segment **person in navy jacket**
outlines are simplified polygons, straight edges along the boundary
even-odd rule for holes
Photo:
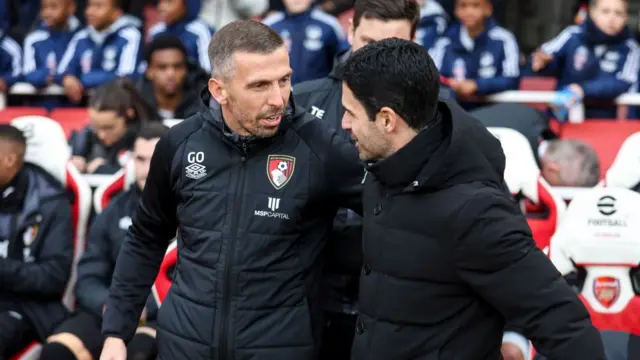
[[[587,99],[585,110],[585,118],[613,119],[617,117],[616,106],[589,106],[588,100],[611,100],[628,91],[637,79],[639,54],[638,45],[632,37],[631,31],[625,26],[627,19],[627,0],[596,0],[591,3],[588,18],[580,25],[569,26],[556,37],[543,45],[540,50],[534,53],[531,65],[533,71],[540,75],[558,77],[558,87],[577,100]]]
[[[455,14],[460,23],[452,26],[443,37],[436,42],[430,53],[442,76],[449,78],[449,84],[458,96],[465,97],[473,95],[487,95],[508,90],[518,89],[520,72],[519,56],[519,47],[513,34],[497,24],[492,15],[492,5],[490,0],[456,0]],[[472,105],[462,103],[468,109]]]
[[[277,12],[265,18],[262,22],[279,32],[284,39],[290,56],[291,66],[294,71],[291,84],[322,78],[328,76],[334,66],[337,56],[348,49],[348,44],[342,27],[337,19],[317,8],[312,7],[313,0],[284,0],[286,12]]]
[[[162,34],[177,36],[182,41],[186,48],[189,59],[197,63],[207,72],[211,72],[211,67],[208,56],[208,46],[214,31],[208,24],[198,18],[201,6],[201,0],[160,0],[158,4],[158,9],[163,21],[153,26],[149,31],[150,38],[153,39]]]
[[[71,39],[80,27],[80,22],[73,14],[75,10],[75,2],[71,0],[43,0],[41,4],[40,15],[42,22],[37,30],[30,33],[26,38],[24,42],[23,65],[23,81],[27,82],[38,88],[45,87],[52,84],[57,68],[57,64],[62,57]]]
[[[418,29],[416,35],[416,42],[428,49],[432,48],[435,43],[445,32],[447,30],[449,18],[442,6],[435,0],[425,0],[421,9],[420,16],[420,21],[418,25]]]
[[[86,12],[88,26],[73,37],[59,64],[55,81],[63,86],[66,94],[72,101],[77,103],[81,101],[85,89],[93,88],[111,81],[118,77],[127,77],[135,75],[141,56],[142,36],[134,21],[129,16],[125,16],[122,7],[122,0],[89,0]]]
[[[21,79],[22,52],[20,46],[17,42],[0,29],[0,93],[6,93],[10,87]]]

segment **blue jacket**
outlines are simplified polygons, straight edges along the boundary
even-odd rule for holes
[[[538,74],[558,77],[558,88],[575,83],[583,88],[587,103],[589,98],[602,99],[613,99],[628,91],[637,78],[639,54],[638,45],[632,38],[628,29],[615,36],[608,36],[598,29],[591,20],[587,19],[581,26],[569,26],[556,37],[541,46],[541,51],[553,55],[552,61]],[[616,108],[612,106],[606,107],[598,107],[586,106],[585,111],[586,118],[616,118]]]
[[[19,44],[13,39],[0,30],[0,78],[4,80],[8,87],[21,80],[22,51]]]
[[[62,297],[71,274],[74,251],[73,244],[73,228],[71,206],[64,188],[57,180],[37,166],[26,164],[9,186],[0,192],[0,302],[13,304],[18,307],[17,311],[32,325],[40,341],[44,340],[67,315],[66,309],[62,302]]]
[[[72,39],[60,62],[55,80],[61,84],[65,75],[72,75],[78,78],[85,88],[92,88],[109,82],[118,77],[125,77],[135,75],[141,55],[142,37],[140,30],[136,27],[136,23],[129,17],[123,16],[102,32],[98,32],[93,28],[89,26],[78,32]]]
[[[416,33],[416,42],[428,49],[430,49],[440,37],[444,34],[447,29],[448,23],[448,16],[440,4],[433,0],[428,0],[425,7],[422,8],[420,14],[420,19]]]
[[[187,10],[187,14],[183,20],[174,24],[169,24],[161,22],[150,28],[149,33],[150,38],[152,39],[161,34],[167,34],[176,36],[181,39],[187,50],[188,57],[193,61],[200,64],[203,69],[210,73],[211,69],[208,54],[208,46],[214,31],[207,23],[197,18],[201,5],[201,0],[185,0]]]
[[[23,65],[22,72],[24,81],[29,83],[36,87],[45,87],[47,84],[47,78],[51,75],[55,76],[56,72],[57,66],[74,34],[80,29],[80,24],[77,18],[73,16],[68,19],[68,30],[62,31],[58,31],[50,29],[43,23],[38,30],[32,32],[25,38],[24,45]]]
[[[337,56],[348,49],[348,44],[342,26],[336,18],[318,9],[312,9],[306,12],[294,15],[278,12],[264,19],[264,23],[280,33],[284,39],[289,51],[291,66],[293,70],[292,84],[327,77],[332,70]]]
[[[9,31],[10,29],[11,18],[10,17],[10,10],[8,0],[0,0],[0,31],[5,32]]]
[[[477,95],[487,95],[508,90],[518,89],[520,72],[519,57],[519,47],[513,34],[498,25],[494,19],[490,18],[486,20],[486,30],[475,39],[471,39],[464,27],[459,24],[453,25],[442,38],[437,41],[430,53],[442,76],[459,80],[472,79],[477,82]]]

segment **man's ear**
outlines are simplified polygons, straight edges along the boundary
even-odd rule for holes
[[[398,125],[399,118],[397,113],[389,107],[383,107],[376,116],[376,122],[380,121],[379,122],[381,127],[385,132],[390,133],[395,131]]]
[[[208,82],[208,89],[211,95],[219,104],[223,105],[228,103],[228,94],[225,88],[224,84],[221,80],[214,78],[210,78]]]

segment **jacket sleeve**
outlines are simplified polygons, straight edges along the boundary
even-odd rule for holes
[[[42,221],[39,225],[34,245],[36,249],[33,262],[27,262],[11,259],[0,259],[0,288],[12,293],[47,297],[61,295],[64,291],[70,276],[74,253],[73,244],[73,231],[71,209],[65,198],[43,204],[41,210]]]
[[[174,197],[170,170],[174,152],[169,139],[170,131],[160,139],[153,154],[147,181],[131,226],[123,243],[116,263],[104,316],[102,328],[104,335],[123,339],[126,343],[133,337],[142,311],[158,272],[169,243],[175,236],[178,223],[176,216],[176,202]]]
[[[557,77],[567,52],[567,46],[577,30],[577,26],[570,26],[562,31],[560,34],[551,40],[545,43],[540,47],[541,51],[552,56],[551,60],[546,67],[537,72],[537,75],[542,76],[548,76]]]
[[[363,179],[365,171],[363,164],[359,159],[358,151],[354,146],[339,136],[336,132],[332,130],[329,152],[327,156],[327,185],[337,205],[342,208],[350,209],[362,216],[362,197]]]
[[[5,82],[8,87],[9,87],[21,80],[22,68],[22,51],[18,43],[9,37],[5,36],[0,42],[0,76]]]
[[[443,72],[443,62],[451,42],[448,38],[444,37],[436,41],[435,45],[429,50],[429,54],[432,58],[436,67],[440,70],[441,75],[445,77],[450,77],[453,75],[448,72]]]
[[[69,43],[67,48],[58,64],[58,66],[54,80],[55,83],[62,85],[62,82],[65,76],[70,75],[74,76],[79,77],[81,72],[80,69],[80,58],[82,55],[82,53],[77,51],[80,40],[84,36],[82,31],[75,34]]]
[[[115,75],[119,77],[127,77],[135,75],[138,69],[138,65],[141,59],[142,36],[139,30],[133,27],[129,27],[120,31],[120,36],[125,40],[125,44],[120,50],[120,56],[117,63],[118,67],[116,68]]]
[[[639,64],[640,52],[637,45],[634,41],[626,55],[619,60],[619,70],[617,73],[584,82],[579,84],[582,88],[586,97],[602,98],[607,99],[613,99],[628,91],[631,86],[637,81],[637,74],[639,70]]]
[[[102,309],[108,296],[109,289],[109,285],[113,271],[113,265],[111,259],[112,250],[109,238],[109,232],[112,226],[118,226],[110,223],[110,212],[108,207],[104,212],[98,215],[91,226],[88,236],[87,249],[79,261],[77,270],[78,276],[75,293],[78,303],[84,310],[92,312],[96,316],[101,317],[102,313]]]
[[[505,32],[505,35],[502,41],[503,45],[503,59],[501,66],[502,70],[501,74],[496,74],[496,76],[491,78],[476,78],[477,89],[476,93],[479,95],[488,95],[504,91],[517,89],[519,85],[520,71],[520,54],[517,42],[513,34]]]
[[[23,69],[22,69],[24,81],[38,88],[41,88],[47,86],[47,80],[50,74],[50,71],[46,65],[37,60],[37,50],[35,44],[37,40],[46,40],[48,36],[47,32],[38,31],[40,32],[35,32],[28,35],[24,42],[23,63]]]
[[[598,332],[592,325],[588,314],[574,290],[570,288],[549,260],[535,245],[525,220],[518,209],[497,189],[472,196],[460,211],[455,224],[456,251],[455,260],[459,275],[476,293],[495,308],[513,325],[522,329],[523,335],[532,340],[537,351],[553,359],[605,360],[604,349]]]
[[[116,77],[115,73],[110,72],[102,70],[94,70],[87,73],[81,75],[80,80],[84,88],[93,88],[109,82],[115,79]]]

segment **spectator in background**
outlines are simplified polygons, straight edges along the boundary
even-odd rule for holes
[[[45,87],[52,84],[57,68],[57,64],[62,57],[71,39],[80,26],[78,19],[73,14],[75,10],[75,0],[42,0],[40,11],[41,24],[38,29],[30,33],[26,38],[24,44],[23,69],[23,80],[38,88]]]
[[[186,48],[177,37],[167,35],[157,37],[146,46],[145,60],[147,64],[146,73],[137,85],[138,90],[152,108],[157,110],[158,116],[165,119],[184,119],[198,112],[200,106],[202,102],[199,95],[207,84],[210,76],[196,64],[188,60]]]
[[[492,16],[493,8],[490,0],[456,0],[455,14],[460,23],[452,26],[447,32],[445,36],[438,40],[431,51],[431,55],[442,76],[448,78],[450,86],[458,96],[465,97],[476,95],[487,95],[508,90],[518,89],[520,70],[518,45],[513,34],[498,25]],[[463,104],[467,109],[472,108],[470,104]]]
[[[136,208],[140,194],[145,185],[149,170],[150,161],[156,144],[168,128],[159,122],[143,125],[133,147],[133,158],[135,170],[135,186],[115,197],[104,210],[95,218],[88,235],[88,246],[78,265],[78,278],[76,286],[77,311],[63,322],[48,339],[42,350],[40,360],[74,360],[99,359],[104,339],[101,333],[102,313],[108,295],[108,291],[119,250]],[[155,323],[157,307],[151,297],[141,319],[141,324],[128,347],[127,359],[139,360],[148,359],[155,359]]]
[[[60,63],[55,80],[64,86],[65,94],[75,103],[81,102],[85,89],[92,88],[105,84],[119,77],[133,76],[140,60],[140,48],[142,44],[142,36],[134,21],[129,17],[124,16],[122,5],[124,0],[89,0],[86,15],[88,26],[76,34],[71,41]]]
[[[201,0],[159,0],[158,8],[162,21],[152,27],[149,31],[150,38],[153,39],[161,34],[165,34],[177,36],[183,43],[186,48],[189,59],[199,64],[206,72],[211,72],[211,67],[208,57],[208,47],[214,30],[203,21],[197,18],[201,7]]]
[[[71,143],[72,156],[71,161],[82,173],[94,173],[111,174],[117,172],[129,159],[129,150],[132,146],[142,124],[156,119],[153,111],[127,79],[120,79],[97,88],[89,101],[89,119],[92,124],[72,136]]]
[[[598,184],[600,176],[600,166],[598,157],[593,148],[581,140],[571,139],[560,139],[551,141],[541,157],[541,173],[547,182],[552,186],[583,187],[592,187]]]
[[[263,22],[278,32],[284,38],[290,58],[293,73],[292,84],[326,77],[331,71],[339,54],[347,50],[348,46],[342,26],[335,17],[331,16],[319,9],[313,7],[313,0],[284,0],[286,12],[277,12],[265,18]]]
[[[553,76],[558,78],[558,87],[561,91],[555,105],[564,108],[583,100],[611,100],[628,91],[637,80],[639,54],[638,45],[626,25],[628,9],[627,0],[592,0],[588,17],[582,25],[569,26],[555,38],[543,45],[532,57],[531,67],[534,72],[543,76]],[[611,119],[617,117],[617,110],[615,106],[586,106],[585,118]]]
[[[444,34],[447,28],[449,19],[447,14],[439,3],[435,0],[423,0],[417,2],[421,5],[420,20],[416,36],[416,42],[428,49],[432,48],[437,40]]]
[[[10,29],[11,17],[10,15],[9,0],[0,0],[0,32],[7,33]]]
[[[269,8],[269,0],[203,0],[202,9],[199,16],[215,29],[219,29],[230,22],[241,19],[247,19],[263,15]]]
[[[10,87],[21,79],[22,52],[19,44],[7,34],[0,30],[0,93],[7,93]]]
[[[8,359],[33,341],[42,341],[67,314],[61,299],[71,273],[74,252],[71,207],[64,187],[41,168],[24,162],[26,147],[26,140],[21,130],[3,123],[0,127],[0,319],[0,359]]]

